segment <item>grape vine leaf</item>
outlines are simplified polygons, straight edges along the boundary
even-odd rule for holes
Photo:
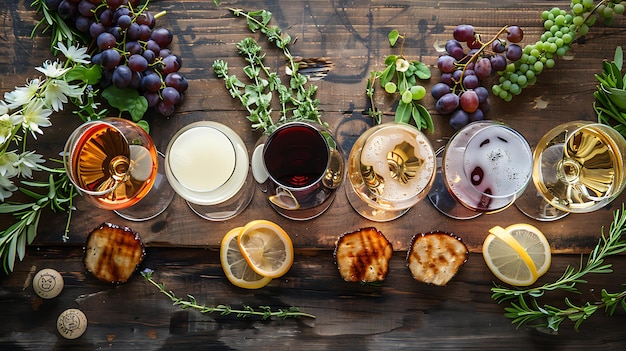
[[[394,29],[388,34],[388,38],[389,42],[392,47],[396,44],[397,41],[400,36],[398,31]]]
[[[122,112],[126,111],[130,113],[132,120],[136,122],[140,121],[143,117],[148,108],[148,103],[145,97],[141,96],[137,90],[128,88],[121,89],[111,85],[102,91],[102,95],[108,102],[112,106],[118,109]]]
[[[97,83],[101,80],[102,74],[102,68],[98,65],[93,65],[88,68],[82,65],[80,65],[72,68],[66,73],[65,77],[67,81],[82,81],[88,84],[93,85]]]

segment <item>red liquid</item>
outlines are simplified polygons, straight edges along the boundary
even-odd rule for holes
[[[325,139],[317,130],[305,125],[295,125],[279,130],[267,141],[264,153],[264,161],[269,174],[277,183],[290,188],[303,188],[318,182],[325,173],[328,162],[328,148]]]

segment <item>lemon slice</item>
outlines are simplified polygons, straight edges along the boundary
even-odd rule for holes
[[[251,289],[258,289],[268,284],[272,279],[258,274],[250,267],[242,255],[238,245],[238,237],[243,227],[238,227],[229,231],[222,240],[220,250],[220,261],[225,274],[229,281],[234,285],[242,288]]]
[[[294,259],[294,253],[292,241],[287,233],[279,226],[271,221],[263,220],[256,220],[250,222],[243,227],[238,236],[238,246],[244,258],[252,269],[257,273],[263,276],[271,278],[277,278],[283,275],[290,269]]]
[[[268,197],[270,202],[279,207],[286,210],[296,210],[300,208],[298,201],[290,190],[285,188],[280,187],[276,189],[276,194]]]
[[[514,224],[505,228],[498,226],[493,227],[483,244],[483,257],[491,272],[499,279],[508,284],[516,286],[527,286],[532,284],[549,269],[551,262],[551,255],[549,243],[540,230],[530,224]]]

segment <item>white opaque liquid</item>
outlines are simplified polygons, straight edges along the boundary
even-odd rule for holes
[[[507,207],[515,198],[518,192],[524,189],[531,176],[532,168],[532,156],[530,147],[523,137],[511,129],[501,125],[484,122],[473,124],[460,131],[447,146],[443,164],[445,178],[450,191],[454,197],[468,208],[483,212],[496,211]]]
[[[235,150],[229,138],[220,131],[211,127],[197,127],[188,130],[179,135],[170,148],[169,163],[172,173],[181,185],[190,190],[197,192],[207,192],[217,189],[228,181],[234,172],[236,161]]]
[[[524,187],[529,178],[532,162],[526,143],[506,128],[485,128],[472,138],[466,147],[465,153],[470,156],[464,157],[464,167],[466,175],[477,190],[484,192],[496,197],[508,197],[518,192],[520,188]]]

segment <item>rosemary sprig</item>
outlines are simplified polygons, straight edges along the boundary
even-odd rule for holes
[[[567,319],[575,322],[574,328],[578,330],[581,323],[598,310],[603,308],[612,316],[619,305],[626,311],[626,284],[623,291],[611,293],[603,289],[600,301],[588,302],[579,306],[573,304],[569,299],[565,298],[566,309],[548,305],[543,305],[537,300],[549,291],[561,290],[572,293],[581,293],[575,285],[588,282],[584,277],[588,274],[600,274],[613,272],[612,264],[605,262],[606,257],[626,252],[626,240],[622,239],[622,235],[626,232],[626,211],[623,204],[622,208],[614,213],[614,217],[609,229],[608,238],[604,233],[604,227],[598,243],[590,253],[586,263],[581,260],[579,268],[568,266],[560,278],[554,282],[526,289],[517,289],[498,286],[492,288],[492,299],[499,303],[517,298],[517,302],[511,302],[509,307],[505,307],[505,316],[512,319],[512,323],[518,326],[529,324],[536,327],[546,327],[557,332],[561,322]]]
[[[250,114],[246,117],[251,121],[253,129],[261,129],[265,132],[271,132],[277,124],[290,120],[307,120],[320,124],[324,124],[321,120],[321,114],[318,110],[319,102],[315,97],[317,86],[313,85],[306,86],[308,78],[298,72],[298,66],[289,49],[291,38],[288,34],[284,34],[279,27],[269,25],[272,18],[271,12],[264,10],[249,12],[230,8],[234,15],[246,19],[249,29],[253,32],[260,32],[265,35],[268,41],[275,44],[281,50],[288,63],[286,73],[290,76],[289,84],[283,84],[278,74],[262,63],[265,56],[260,45],[252,38],[245,38],[237,44],[238,53],[242,55],[248,64],[243,70],[249,81],[248,85],[234,75],[229,75],[228,64],[222,60],[216,60],[213,64],[214,71],[219,78],[223,78],[226,86],[232,97],[238,99]],[[272,97],[277,94],[281,109],[279,119],[275,122],[272,117]]]
[[[518,326],[529,325],[538,328],[544,327],[556,332],[563,321],[568,320],[573,321],[575,330],[579,331],[580,325],[598,310],[604,309],[611,317],[620,305],[626,311],[626,290],[615,293],[610,293],[606,290],[602,288],[601,297],[601,301],[595,302],[587,302],[581,306],[573,304],[568,298],[564,298],[567,308],[562,309],[558,307],[547,305],[541,306],[536,299],[530,297],[530,306],[524,297],[520,295],[518,303],[511,303],[511,307],[505,307],[505,316],[512,319],[512,323]]]
[[[68,25],[60,16],[58,12],[50,10],[45,0],[34,0],[30,6],[35,8],[37,12],[42,14],[43,18],[36,24],[31,33],[31,37],[34,37],[39,30],[42,34],[51,31],[50,49],[55,53],[57,52],[56,46],[58,42],[69,44],[70,43],[78,43],[82,44],[87,43],[87,41],[83,34],[71,26]]]
[[[164,284],[156,282],[152,277],[154,271],[150,269],[144,269],[141,273],[144,278],[150,283],[159,289],[159,291],[168,297],[172,301],[174,306],[177,306],[183,309],[195,309],[202,313],[218,313],[221,315],[227,315],[234,314],[239,318],[245,318],[251,316],[257,316],[264,320],[274,317],[281,318],[294,318],[299,317],[316,318],[314,315],[300,311],[297,307],[291,307],[284,309],[272,310],[271,306],[259,306],[257,310],[250,306],[244,305],[240,308],[233,308],[228,305],[221,304],[213,306],[208,306],[198,303],[192,295],[188,295],[188,300],[182,299],[176,296],[172,291],[166,290]]]
[[[5,273],[9,273],[13,271],[16,257],[21,261],[25,255],[26,246],[32,243],[36,236],[39,222],[42,211],[47,208],[55,212],[64,212],[68,214],[63,236],[63,240],[68,240],[69,226],[73,204],[73,199],[76,194],[75,189],[69,180],[64,168],[47,168],[39,164],[39,168],[49,173],[48,182],[22,181],[22,185],[37,189],[43,189],[42,193],[20,186],[20,191],[32,199],[32,202],[22,203],[0,202],[0,213],[5,214],[11,213],[18,220],[8,228],[0,231],[0,255]]]

